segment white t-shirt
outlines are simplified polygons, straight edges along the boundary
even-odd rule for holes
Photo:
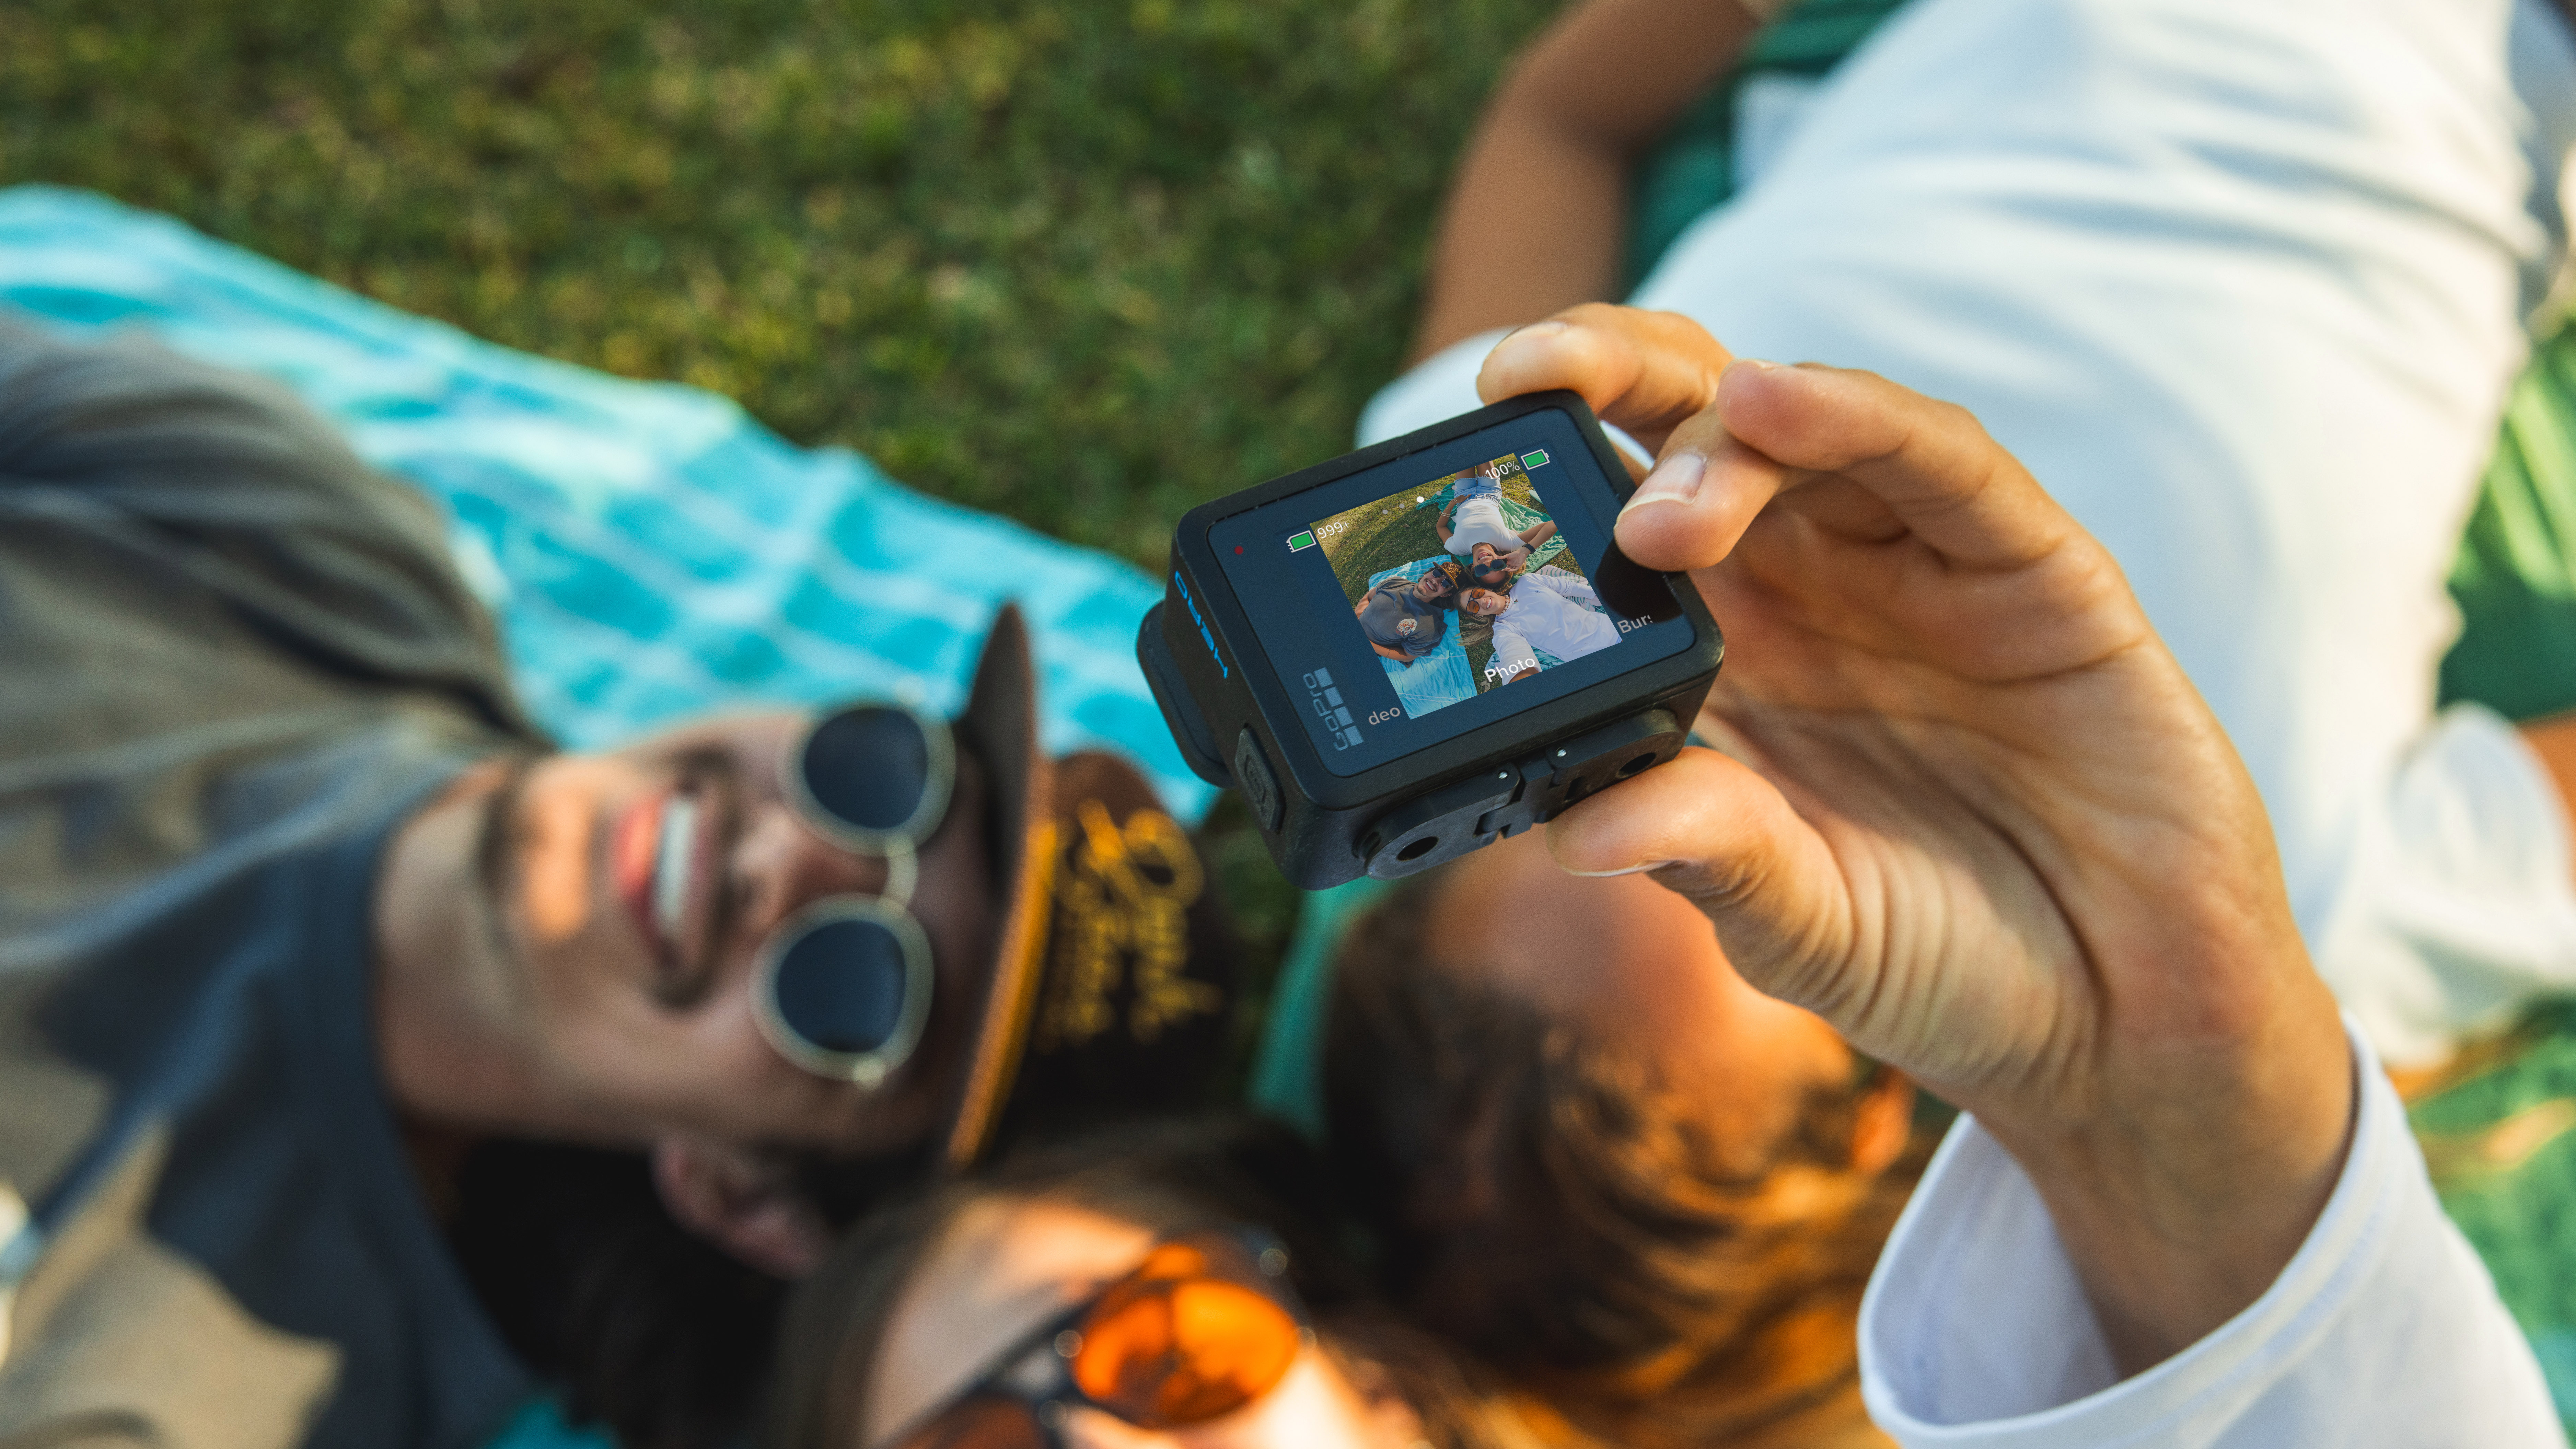
[[[1539,665],[1534,650],[1543,650],[1563,663],[1617,643],[1620,636],[1614,622],[1599,610],[1598,595],[1587,579],[1545,569],[1521,577],[1507,596],[1508,607],[1494,618],[1493,648],[1488,671],[1499,681],[1506,681],[1521,670]]]
[[[2566,248],[2558,186],[2576,125],[2576,50],[2545,0],[1915,0],[1802,103],[1765,92],[1763,167],[1739,197],[1686,231],[1630,300],[1694,317],[1741,355],[1865,368],[1970,409],[2108,547],[2248,762],[2278,832],[2294,905],[2321,969],[2391,1061],[2419,1065],[2539,991],[2576,987],[2576,888],[2533,862],[2567,859],[2566,824],[2545,773],[2502,721],[2477,710],[2433,718],[2435,665],[2459,624],[2444,584],[2509,385],[2528,354],[2524,318],[2556,277]],[[1473,378],[1499,332],[1457,344],[1380,393],[1362,419],[1361,440],[1374,441],[1478,407]],[[2424,821],[2475,821],[2428,841]]]
[[[1874,1420],[1908,1449],[2326,1449],[2562,1446],[2566,1441],[2535,1360],[2477,1257],[2437,1202],[2401,1104],[2358,1030],[2352,1031],[2360,1097],[2351,1149],[2326,1209],[2289,1265],[2257,1302],[2181,1355],[2122,1381],[2039,1195],[2019,1167],[1971,1118],[1959,1122],[1930,1165],[1873,1274],[1859,1324],[1864,1394]]]
[[[1469,555],[1475,543],[1482,542],[1507,552],[1521,547],[1523,541],[1508,525],[1497,498],[1479,496],[1459,499],[1452,517],[1452,532],[1447,544],[1448,552],[1459,555]]]

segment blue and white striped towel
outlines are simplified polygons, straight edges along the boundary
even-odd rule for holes
[[[507,349],[356,296],[163,218],[81,191],[28,185],[0,191],[0,304],[56,331],[140,330],[197,359],[268,375],[295,390],[375,465],[420,485],[447,508],[458,562],[498,615],[524,701],[539,721],[573,747],[604,745],[679,716],[749,702],[803,703],[911,688],[933,709],[956,706],[984,628],[1005,596],[1017,599],[1034,625],[1049,749],[1108,745],[1140,761],[1175,811],[1196,819],[1212,793],[1181,764],[1132,653],[1137,624],[1161,590],[1128,564],[905,489],[853,452],[793,447],[760,426],[728,399],[692,388],[624,380]]]

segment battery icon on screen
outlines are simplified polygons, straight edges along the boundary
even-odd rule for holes
[[[1520,460],[1525,468],[1533,469],[1546,465],[1550,461],[1548,453],[1544,450],[1537,450],[1522,455]]]
[[[1301,550],[1315,545],[1315,539],[1312,531],[1303,531],[1288,537],[1287,545],[1292,552]]]

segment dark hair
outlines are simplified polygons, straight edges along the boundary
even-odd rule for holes
[[[753,1426],[789,1284],[732,1257],[670,1216],[641,1153],[514,1139],[490,1139],[469,1150],[458,1167],[447,1237],[469,1283],[507,1343],[526,1367],[560,1391],[571,1423],[606,1425],[623,1449],[702,1449],[739,1443]],[[812,1203],[837,1228],[932,1175],[932,1162],[924,1151],[858,1160],[810,1153],[784,1154]]]
[[[1274,1123],[1232,1117],[1125,1127],[1018,1155],[967,1180],[949,1182],[864,1222],[793,1296],[785,1313],[762,1439],[775,1449],[865,1449],[854,1435],[875,1387],[871,1377],[894,1308],[917,1266],[967,1207],[995,1199],[1045,1200],[1088,1207],[1158,1231],[1214,1222],[1256,1223],[1277,1233],[1290,1250],[1293,1279],[1313,1314],[1320,1346],[1400,1397],[1420,1414],[1426,1440],[1439,1449],[1507,1449],[1535,1443],[1509,1398],[1490,1389],[1483,1368],[1407,1324],[1377,1300],[1335,1244],[1337,1218],[1313,1149]]]
[[[1428,911],[1441,873],[1416,878],[1356,923],[1339,954],[1324,1066],[1329,1133],[1347,1201],[1380,1242],[1381,1281],[1403,1311],[1543,1396],[1587,1433],[1636,1449],[1806,1436],[1805,1416],[1846,1404],[1857,1379],[1856,1310],[1871,1269],[1920,1166],[1873,1176],[1848,1165],[1861,1082],[1811,1093],[1792,1131],[1751,1171],[1711,1142],[1685,1100],[1667,1091],[1635,1053],[1586,1035],[1461,973],[1426,961]]]
[[[460,1164],[448,1238],[470,1284],[507,1343],[530,1370],[561,1389],[567,1419],[610,1427],[622,1449],[700,1449],[737,1438],[750,1418],[788,1285],[736,1260],[679,1225],[665,1209],[641,1154],[517,1140],[492,1140],[475,1147]]]

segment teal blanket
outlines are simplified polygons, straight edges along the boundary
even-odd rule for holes
[[[29,185],[0,191],[0,308],[52,330],[88,334],[133,329],[201,360],[267,375],[294,389],[376,466],[420,485],[447,509],[455,557],[498,617],[526,706],[563,742],[590,748],[711,707],[912,691],[934,709],[959,704],[976,645],[997,606],[1016,598],[1033,623],[1042,678],[1043,737],[1051,750],[1111,746],[1142,762],[1176,811],[1196,819],[1212,795],[1183,765],[1144,684],[1132,649],[1139,621],[1161,588],[1131,565],[908,490],[848,450],[797,448],[765,430],[728,399],[686,387],[624,380],[509,350],[353,295],[154,215],[83,192]]]

